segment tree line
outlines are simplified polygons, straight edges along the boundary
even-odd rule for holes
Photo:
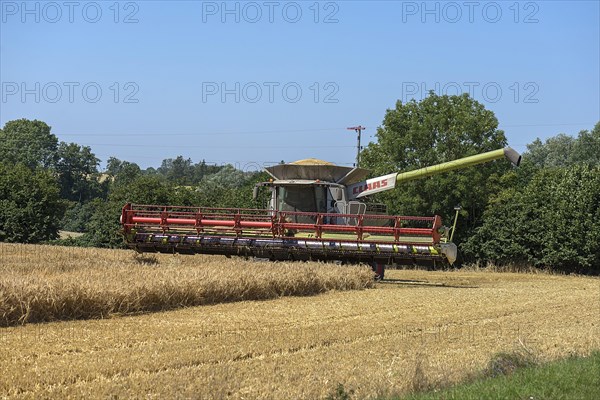
[[[242,172],[229,165],[219,166],[206,164],[205,160],[195,163],[180,156],[174,159],[165,159],[159,168],[142,169],[135,163],[110,157],[105,171],[99,171],[99,160],[88,146],[62,142],[51,132],[51,127],[42,121],[21,119],[7,122],[0,132],[0,241],[30,243],[50,242],[63,244],[114,248],[123,246],[119,222],[120,210],[126,202],[216,207],[258,207],[258,203],[252,200],[252,191],[255,182],[266,179],[263,172]],[[59,241],[59,230],[84,233],[81,237]]]
[[[455,241],[459,245],[464,262],[525,264],[565,272],[600,273],[600,190],[600,121],[593,129],[580,131],[577,136],[559,134],[544,141],[538,139],[528,145],[520,168],[514,168],[507,162],[498,161],[401,184],[395,190],[377,194],[375,200],[386,204],[390,213],[406,215],[441,215],[448,226],[452,223],[455,206],[461,204],[461,208]],[[123,246],[118,219],[121,208],[126,202],[215,207],[264,207],[265,199],[252,200],[252,189],[256,182],[269,179],[265,172],[242,172],[230,165],[217,166],[180,157],[164,160],[158,168],[141,169],[137,164],[112,157],[108,159],[105,171],[99,171],[99,160],[88,146],[59,142],[47,123],[22,119],[8,122],[0,131],[0,241],[30,243],[49,242],[73,245],[114,248]],[[388,109],[376,134],[377,141],[368,145],[361,154],[363,166],[371,170],[373,176],[423,167],[504,147],[507,140],[493,112],[468,96],[439,96],[431,93],[421,101],[397,102],[394,108]],[[58,240],[58,230],[81,232],[82,236],[74,239]]]
[[[581,130],[576,137],[560,134],[543,141],[537,139],[528,145],[520,168],[514,168],[506,161],[498,161],[401,184],[401,188],[381,194],[380,198],[393,213],[404,215],[441,215],[448,225],[452,221],[455,205],[462,205],[455,237],[463,262],[528,265],[571,273],[600,273],[600,145],[600,121],[590,130]],[[382,125],[377,131],[377,142],[367,146],[362,155],[365,165],[378,174],[415,169],[504,147],[508,143],[495,115],[469,96],[439,96],[431,94],[421,101],[397,102],[395,108],[387,110]]]

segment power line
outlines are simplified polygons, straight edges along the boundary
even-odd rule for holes
[[[593,125],[596,123],[591,123],[587,122],[585,123],[572,123],[550,124],[515,124],[507,125],[499,124],[500,126],[507,127],[542,127],[563,126],[568,126],[589,125]]]
[[[59,133],[60,136],[113,136],[117,137],[128,136],[138,136],[142,137],[153,136],[159,136],[163,137],[168,136],[214,136],[237,135],[247,135],[270,134],[293,133],[315,132],[334,131],[339,131],[345,128],[322,128],[318,129],[307,129],[285,130],[259,131],[237,131],[207,132],[165,133],[76,133],[78,134],[70,133]]]
[[[220,149],[310,149],[333,148],[353,148],[356,146],[327,145],[311,146],[271,146],[267,145],[255,146],[233,146],[229,145],[217,146],[195,145],[184,144],[178,145],[169,145],[157,144],[153,145],[149,144],[124,144],[120,143],[118,144],[82,144],[86,146],[101,146],[124,147],[141,147],[164,148],[175,148],[173,149],[185,148]]]
[[[249,131],[225,131],[203,132],[180,132],[158,133],[154,132],[150,133],[136,132],[106,133],[87,133],[83,132],[77,133],[59,133],[56,135],[65,136],[93,136],[116,137],[121,137],[125,136],[136,137],[161,136],[159,137],[172,136],[215,136],[238,135],[266,135],[288,133],[304,133],[311,132],[315,133],[329,131],[340,131],[346,128],[314,128],[286,130],[263,130]],[[593,126],[598,122],[578,122],[576,123],[537,124],[504,124],[500,123],[499,126],[507,128],[520,127],[544,127],[567,126]]]
[[[97,146],[125,147],[136,148],[174,148],[172,149],[187,148],[216,149],[310,149],[333,148],[354,148],[354,146],[348,145],[314,145],[310,146],[288,145],[241,145],[237,146],[233,145],[196,145],[183,143],[181,144],[167,144],[159,143],[155,144],[141,143],[95,143],[79,142],[75,144],[88,147]],[[7,141],[14,143],[28,143],[30,139],[24,138],[7,137]]]

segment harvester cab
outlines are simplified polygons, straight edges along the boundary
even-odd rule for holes
[[[521,157],[514,149],[508,147],[403,173],[395,173],[368,179],[369,170],[339,166],[321,160],[309,159],[265,168],[272,178],[267,182],[258,183],[253,191],[256,198],[261,188],[270,190],[270,199],[266,209],[234,209],[126,204],[123,208],[121,218],[125,240],[129,247],[141,252],[161,252],[191,254],[200,253],[266,258],[273,260],[334,260],[351,263],[365,262],[371,264],[379,278],[383,278],[384,266],[392,264],[453,264],[457,256],[457,249],[448,236],[450,230],[442,225],[441,216],[390,216],[386,214],[385,206],[367,201],[369,195],[392,189],[399,183],[505,158],[518,167]]]
[[[357,201],[348,194],[348,185],[356,183],[364,179],[370,171],[363,169],[338,166],[325,161],[314,159],[306,159],[286,164],[281,164],[264,169],[273,178],[266,182],[257,183],[256,188],[267,187],[271,193],[270,200],[267,208],[274,211],[299,212],[303,214],[293,214],[293,218],[296,222],[301,221],[314,222],[317,214],[359,214],[382,213],[381,204],[379,208],[371,207],[364,203]]]

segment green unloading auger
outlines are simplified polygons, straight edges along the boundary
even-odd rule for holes
[[[393,189],[397,183],[423,178],[443,173],[454,170],[460,169],[504,158],[508,159],[511,163],[516,166],[520,165],[521,157],[516,151],[509,147],[491,151],[484,153],[466,157],[455,160],[410,171],[390,174],[369,179],[348,186],[348,196],[350,200],[359,199],[372,194]]]
[[[428,177],[437,174],[488,162],[499,159],[504,158],[508,159],[514,166],[519,166],[522,157],[516,151],[509,147],[504,148],[455,160],[443,163],[397,174],[396,179],[397,182],[404,182],[420,178]]]

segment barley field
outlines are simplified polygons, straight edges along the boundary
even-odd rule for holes
[[[462,272],[388,271],[386,281],[369,290],[329,291],[310,297],[281,297],[260,301],[241,301],[111,318],[29,324],[0,328],[0,398],[31,399],[43,398],[254,399],[317,399],[330,397],[341,384],[350,396],[358,399],[405,393],[415,389],[440,386],[459,381],[484,368],[491,357],[499,352],[526,351],[543,362],[575,354],[586,355],[600,347],[600,279],[587,277],[471,271]],[[210,257],[205,260],[224,263],[244,261]],[[114,257],[112,252],[98,250],[97,259]],[[45,265],[49,268],[58,259],[49,254]],[[161,268],[170,268],[162,258],[159,263]]]
[[[368,267],[329,265],[326,269],[317,263],[276,263],[247,261],[237,258],[199,256],[147,255],[140,256],[132,251],[49,246],[0,244],[0,326],[59,320],[102,318],[118,315],[173,309],[190,306],[249,300],[262,300],[285,296],[300,296],[313,295],[330,290],[364,289],[373,286],[373,274]]]

